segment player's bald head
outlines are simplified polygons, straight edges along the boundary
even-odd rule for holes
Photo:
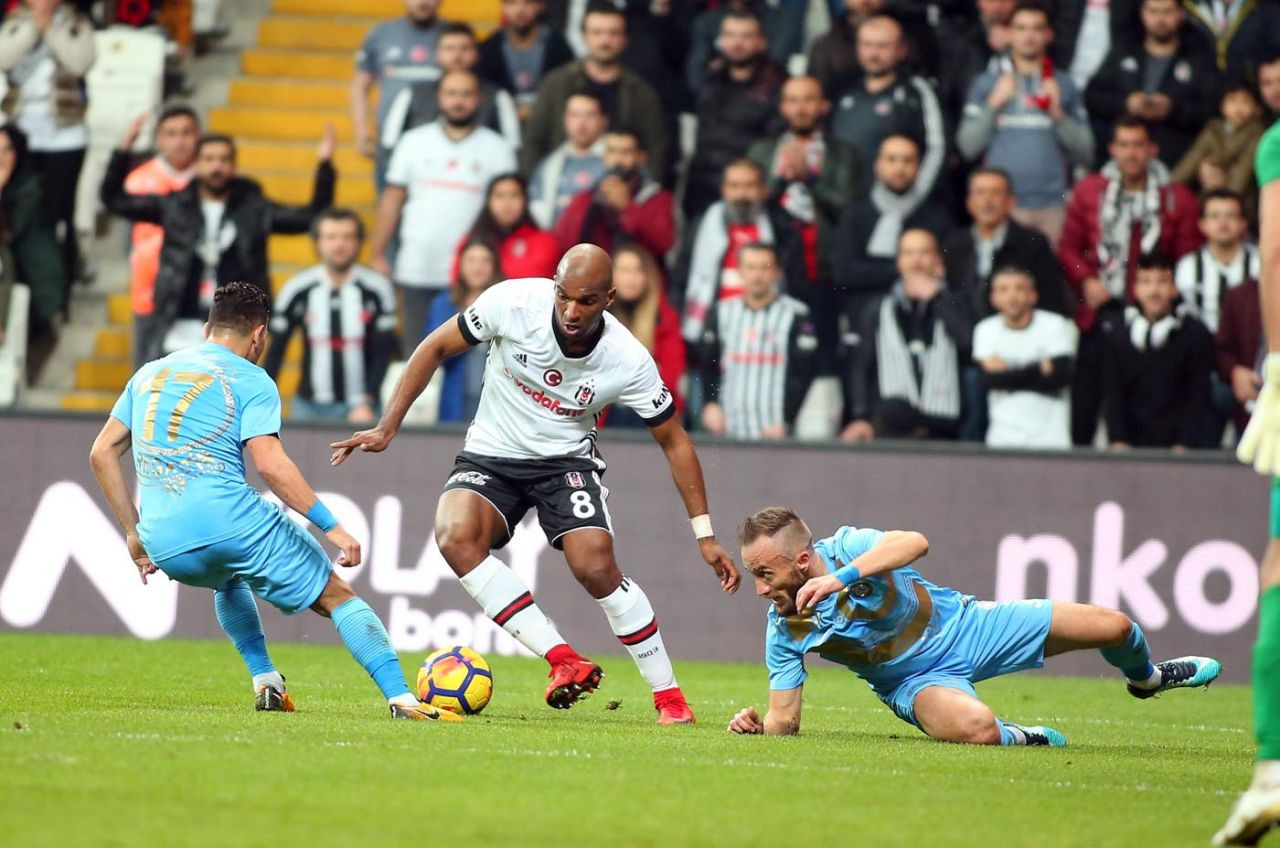
[[[561,287],[576,294],[604,294],[612,289],[612,261],[608,253],[596,245],[584,243],[571,247],[563,256],[557,268],[555,278]]]

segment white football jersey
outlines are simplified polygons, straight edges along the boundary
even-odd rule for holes
[[[604,313],[605,328],[593,350],[581,357],[571,357],[562,350],[553,326],[555,306],[554,282],[543,277],[504,281],[486,290],[460,315],[459,324],[464,336],[473,343],[491,340],[479,406],[466,437],[464,450],[484,456],[515,459],[531,459],[565,456],[595,456],[595,422],[600,411],[616,401],[632,409],[652,427],[667,421],[675,412],[672,394],[662,381],[650,352],[612,314]]]

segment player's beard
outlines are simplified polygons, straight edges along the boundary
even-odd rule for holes
[[[456,117],[446,114],[443,116],[447,125],[454,129],[466,129],[472,127],[476,121],[476,113],[471,113],[466,115]]]
[[[738,225],[745,225],[754,223],[760,214],[763,205],[752,201],[737,200],[725,202],[725,209],[726,218],[729,224]]]

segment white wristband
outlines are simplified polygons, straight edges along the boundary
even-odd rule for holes
[[[690,518],[690,523],[696,539],[699,540],[715,536],[714,532],[709,514],[704,514]]]

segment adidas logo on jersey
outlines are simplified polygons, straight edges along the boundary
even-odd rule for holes
[[[527,366],[527,355],[522,353],[514,354],[513,359],[521,366]]]

